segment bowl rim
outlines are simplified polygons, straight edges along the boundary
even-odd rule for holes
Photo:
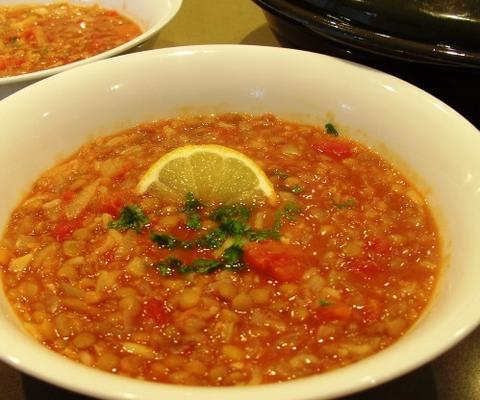
[[[182,6],[183,0],[161,0],[169,3],[168,12],[161,16],[163,17],[140,35],[127,42],[108,50],[90,57],[66,64],[55,67],[37,71],[19,75],[16,75],[0,78],[0,86],[20,83],[28,81],[33,81],[42,79],[62,72],[74,68],[121,54],[145,42],[156,34],[167,24],[174,18]],[[123,13],[121,14],[131,18],[129,15]]]
[[[424,42],[416,41],[359,27],[352,24],[343,19],[327,14],[325,15],[308,11],[299,5],[287,0],[252,0],[265,11],[298,25],[325,38],[350,47],[382,56],[400,60],[447,67],[466,68],[476,69],[480,68],[480,52],[469,50],[445,43],[432,44]]]
[[[65,358],[45,348],[32,340],[16,353],[12,349],[19,331],[0,320],[0,331],[8,336],[5,341],[0,341],[0,358],[12,366],[40,379],[82,393],[107,399],[139,400],[156,398],[160,393],[172,399],[189,399],[201,393],[202,399],[223,400],[227,395],[232,400],[239,400],[247,397],[256,398],[263,398],[274,395],[278,400],[318,399],[315,390],[318,386],[319,375],[313,376],[280,383],[242,387],[240,395],[238,388],[222,387],[185,386],[147,382],[140,382],[131,378],[125,378],[90,368]],[[259,56],[290,56],[294,54],[301,57],[305,57],[305,61],[316,59],[353,70],[360,68],[365,71],[378,73],[377,79],[388,85],[413,90],[420,96],[450,115],[464,128],[477,136],[478,131],[472,124],[450,107],[421,89],[396,77],[363,65],[316,53],[292,49],[262,46],[238,45],[198,45],[159,49],[112,58],[70,70],[29,86],[41,90],[52,82],[73,81],[82,82],[80,78],[94,72],[99,66],[113,68],[117,65],[130,66],[134,63],[152,58],[166,59],[173,56],[201,57],[212,53],[225,55],[254,53]],[[442,343],[429,350],[419,348],[417,354],[424,354],[420,360],[404,362],[392,372],[379,370],[378,376],[358,376],[355,387],[339,388],[325,395],[338,397],[367,389],[398,377],[432,360],[467,336],[480,322],[480,315],[470,315],[456,331],[447,343]],[[54,375],[36,361],[32,362],[31,351],[44,355],[39,359],[51,361],[52,366],[63,367],[76,376],[86,378],[82,381],[70,382],[67,387],[60,376]],[[3,106],[27,96],[31,89],[26,88],[0,102],[0,114]],[[357,363],[320,375],[322,377],[334,377],[339,373],[343,374],[359,364]],[[86,385],[92,373],[102,377],[106,385]],[[378,355],[388,351],[388,348],[381,352],[366,358],[362,363],[370,363],[377,359]],[[134,387],[141,388],[145,390],[138,392],[133,391]],[[26,358],[31,363],[25,363]]]

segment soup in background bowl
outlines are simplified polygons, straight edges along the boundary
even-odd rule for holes
[[[2,159],[7,167],[1,170],[0,180],[7,190],[2,198],[1,221],[5,226],[12,211],[33,182],[44,171],[92,139],[156,119],[203,114],[242,113],[255,114],[261,122],[264,113],[273,113],[283,119],[300,123],[333,124],[342,136],[354,138],[392,163],[416,186],[431,206],[444,247],[443,272],[430,308],[407,333],[393,344],[380,352],[336,370],[280,383],[225,388],[177,386],[143,381],[110,374],[75,363],[45,348],[24,332],[5,298],[2,307],[0,354],[5,361],[28,373],[55,384],[99,398],[155,398],[161,394],[173,399],[186,398],[194,394],[198,398],[277,398],[292,399],[329,398],[355,392],[395,377],[427,362],[458,341],[476,326],[479,316],[472,306],[480,300],[474,285],[480,275],[476,268],[479,256],[474,244],[479,229],[472,223],[480,213],[475,202],[480,181],[474,172],[479,170],[474,148],[480,144],[476,129],[444,104],[418,89],[386,74],[324,56],[291,50],[242,46],[200,46],[156,51],[110,60],[59,75],[21,91],[0,103],[0,115],[5,127],[1,140]],[[340,198],[334,208],[347,209],[355,202]],[[331,299],[318,298],[320,314],[331,305]],[[60,87],[76,95],[66,100],[57,95]],[[81,82],[84,76],[91,77],[91,85],[82,88]],[[287,63],[290,67],[284,71],[274,67]],[[99,383],[86,388],[83,383],[87,380]],[[49,373],[40,368],[45,362],[50,366]],[[262,165],[263,157],[251,155]],[[238,348],[225,349],[233,354]]]
[[[174,0],[163,2],[145,1],[141,2],[117,1],[74,1],[54,2],[42,0],[32,1],[0,1],[0,25],[2,29],[0,36],[0,99],[34,81],[82,64],[120,54],[143,43],[158,33],[161,28],[173,18],[181,5],[181,1]]]

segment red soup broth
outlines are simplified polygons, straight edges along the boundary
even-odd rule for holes
[[[32,5],[0,6],[0,78],[33,72],[59,66],[87,58],[111,49],[131,40],[142,33],[140,27],[130,19],[113,10],[105,9],[97,5],[89,6],[82,6],[65,3],[52,3],[54,4]]]
[[[417,189],[388,162],[364,146],[326,128],[287,122],[270,115],[227,114],[170,119],[148,123],[87,143],[78,152],[42,175],[13,213],[0,245],[0,254],[5,294],[28,332],[49,348],[80,363],[124,376],[162,382],[191,385],[221,385],[256,384],[284,381],[328,371],[359,361],[399,340],[421,315],[431,298],[439,275],[441,253],[439,235],[427,203]],[[254,159],[272,181],[280,199],[276,207],[261,203],[253,206],[200,204],[188,198],[185,204],[175,204],[151,194],[136,195],[134,188],[149,166],[166,153],[184,144],[223,144]],[[127,211],[136,216],[138,225],[121,226]],[[226,243],[235,244],[227,256]]]

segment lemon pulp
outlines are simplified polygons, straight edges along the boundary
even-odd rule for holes
[[[266,201],[271,204],[275,204],[277,200],[274,187],[262,169],[251,159],[240,152],[227,147],[213,144],[205,145],[189,145],[178,148],[164,155],[152,165],[141,178],[136,188],[136,192],[140,194],[150,191],[179,202],[184,200],[187,193],[191,193],[202,202],[211,203],[244,203],[249,204],[259,201]]]

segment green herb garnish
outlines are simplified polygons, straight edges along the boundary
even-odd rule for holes
[[[243,253],[243,249],[238,245],[232,245],[224,251],[222,258],[223,263],[225,268],[232,269],[237,269],[243,267],[241,260]]]
[[[206,234],[198,238],[194,243],[199,247],[210,249],[215,249],[220,247],[227,238],[227,234],[222,230],[217,228],[210,231]]]
[[[162,261],[158,263],[154,264],[154,268],[155,268],[159,271],[162,276],[169,276],[173,274],[175,270],[179,269],[183,264],[182,261],[176,258],[172,257],[168,257]]]
[[[179,259],[172,257],[168,257],[162,261],[153,266],[164,276],[169,276],[176,272],[183,273],[181,274],[194,273],[207,274],[219,269],[238,269],[243,267],[244,265],[241,260],[243,253],[243,251],[241,247],[237,245],[232,245],[224,251],[221,259],[210,259],[200,258],[195,260],[190,264],[185,264]]]
[[[179,268],[179,272],[184,273],[198,273],[205,274],[210,273],[222,267],[222,263],[218,260],[214,259],[200,259],[202,258],[194,260],[190,265],[184,265]]]
[[[325,130],[328,135],[333,136],[338,136],[339,134],[337,130],[333,124],[332,123],[329,123],[325,124]]]
[[[334,203],[334,206],[340,209],[352,208],[353,207],[357,204],[356,203],[355,199],[350,198],[345,201],[341,203]]]
[[[233,220],[237,220],[244,223],[247,223],[250,216],[250,210],[246,206],[240,205],[228,205],[216,208],[210,215],[210,219],[221,224],[228,223]]]
[[[187,218],[186,225],[187,227],[193,230],[197,230],[201,228],[201,222],[200,215],[197,213],[189,213],[191,214],[187,214]]]
[[[186,199],[183,210],[186,214],[187,218],[186,226],[190,229],[197,230],[201,228],[201,220],[200,215],[198,211],[200,210],[202,206],[201,202],[196,199],[195,198],[192,193],[188,192],[186,196]]]
[[[270,239],[277,240],[279,240],[281,235],[280,234],[278,230],[272,229],[266,229],[264,230],[251,230],[247,232],[246,233],[246,237],[248,241],[253,241],[257,242]]]
[[[322,307],[327,307],[333,304],[329,301],[325,299],[320,299],[319,301],[319,305]]]
[[[292,192],[292,193],[297,194],[304,192],[304,188],[302,186],[298,185],[294,186],[289,190]]]
[[[127,205],[121,210],[119,218],[116,220],[109,222],[108,228],[115,229],[123,231],[123,230],[132,229],[139,233],[143,228],[143,227],[149,223],[149,219],[145,215],[141,209],[141,208],[136,205]]]
[[[187,265],[176,259],[168,258],[155,265],[162,275],[170,275],[175,271],[182,273],[209,273],[219,269],[238,269],[244,266],[242,261],[243,251],[242,247],[246,241],[279,240],[280,236],[279,230],[284,222],[293,220],[300,211],[300,207],[294,203],[287,203],[276,213],[274,226],[270,229],[258,230],[253,229],[247,224],[250,217],[250,210],[242,205],[231,205],[218,207],[209,215],[210,219],[218,223],[218,227],[192,240],[182,240],[168,234],[156,233],[151,234],[151,240],[163,248],[172,249],[180,248],[187,249],[195,248],[206,249],[216,249],[222,246],[228,238],[233,238],[234,244],[227,248],[219,259],[208,259],[200,258]],[[187,200],[183,211],[190,213],[200,206],[191,195]]]
[[[151,236],[151,240],[156,243],[156,244],[162,248],[173,249],[179,247],[181,242],[180,240],[170,235],[164,234],[152,233]]]
[[[287,202],[281,210],[277,210],[275,214],[275,220],[273,228],[275,231],[279,231],[280,229],[286,221],[290,221],[294,220],[296,216],[300,213],[301,209],[297,204],[292,202]]]
[[[288,173],[280,169],[274,168],[276,169],[271,170],[269,175],[278,177],[279,179],[284,180],[289,177]]]

